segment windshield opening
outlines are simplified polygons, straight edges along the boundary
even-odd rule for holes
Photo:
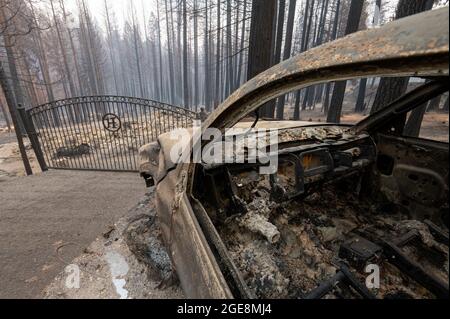
[[[384,78],[376,77],[354,79],[345,81],[345,86],[343,90],[342,82],[332,82],[315,85],[296,91],[292,91],[285,95],[271,100],[259,108],[259,116],[256,127],[277,127],[274,122],[282,121],[283,125],[294,126],[329,124],[338,124],[353,125],[366,118],[371,114],[387,105],[394,100],[424,84],[427,80],[422,78],[414,77]],[[405,131],[405,135],[428,138],[448,142],[449,121],[448,116],[448,92],[426,103],[425,110],[418,118],[411,117],[412,112],[407,113],[410,124],[416,120],[419,121],[414,132],[410,130]],[[244,118],[236,125],[242,127],[251,127],[256,121],[256,112]],[[396,85],[390,85],[390,90],[386,90],[387,83]]]

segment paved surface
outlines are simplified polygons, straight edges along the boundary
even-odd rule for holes
[[[42,290],[64,267],[62,260],[69,261],[82,253],[91,242],[138,202],[145,192],[145,186],[138,174],[68,171],[59,170],[26,177],[13,178],[0,182],[0,298],[42,298]],[[59,248],[59,254],[55,253]]]

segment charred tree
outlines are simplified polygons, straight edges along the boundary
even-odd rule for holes
[[[199,79],[198,58],[198,28],[197,7],[197,2],[198,1],[194,0],[193,6],[194,32],[194,86],[193,99],[196,112],[199,104]]]
[[[303,18],[302,34],[301,39],[300,49],[300,53],[304,51],[307,34],[308,23],[310,15],[309,13],[312,8],[310,8],[310,0],[306,0],[306,3]],[[295,97],[294,114],[293,116],[295,121],[300,119],[300,110],[301,94],[301,90],[298,90]]]
[[[239,57],[237,73],[237,82],[236,86],[237,88],[240,84],[242,80],[242,75],[244,56],[244,52],[245,38],[246,30],[247,10],[247,0],[244,0],[243,5],[243,14],[241,31],[241,35],[239,53]]]
[[[340,15],[340,6],[341,0],[337,0],[336,5],[336,11],[334,17],[333,25],[331,33],[331,40],[335,40],[337,38],[338,26],[339,19]],[[328,112],[330,101],[329,102],[331,87],[331,83],[327,83],[325,89],[325,96],[323,104],[323,110],[326,115]]]
[[[286,29],[286,34],[284,50],[283,56],[283,60],[289,59],[291,54],[292,44],[292,40],[294,24],[295,12],[296,4],[296,0],[290,0],[289,7],[287,24]],[[284,95],[278,99],[277,106],[277,110],[276,115],[277,119],[283,119],[284,115],[284,109],[286,96]]]
[[[239,34],[239,30],[240,8],[240,2],[236,0],[235,15],[235,20],[234,24],[235,28],[234,33],[234,45],[233,43],[234,48],[233,59],[233,76],[232,81],[231,92],[233,92],[237,89],[239,85],[237,79],[237,74],[239,59],[238,61],[238,56]]]
[[[80,75],[79,65],[77,55],[75,49],[74,39],[73,38],[72,33],[68,25],[67,16],[63,0],[60,0],[60,6],[62,11],[64,22],[66,26],[67,35],[68,35],[71,52],[72,54],[73,62],[75,70],[75,74],[78,84],[78,94],[82,95],[84,94],[83,89],[81,83],[82,83]]]
[[[424,103],[424,104],[420,106],[415,109],[415,112],[412,112],[405,126],[403,133],[404,135],[414,137],[418,137],[420,133],[420,129],[422,121],[426,111],[428,103]]]
[[[276,7],[277,1],[273,0],[253,0],[252,5],[252,13],[250,33],[249,44],[248,64],[247,79],[249,80],[270,67],[271,67],[273,61],[272,57],[274,46],[274,38],[275,18]],[[264,116],[270,116],[270,105],[265,105],[260,109],[262,110],[261,114]]]
[[[355,107],[355,112],[357,112],[359,113],[364,111],[365,107],[365,95],[367,83],[367,78],[364,78],[359,81],[358,95]]]
[[[24,166],[26,174],[28,175],[32,175],[32,171],[23,141],[22,134],[19,129],[18,114],[17,110],[15,106],[15,101],[11,91],[10,91],[6,73],[4,69],[1,60],[0,63],[0,84],[4,94],[7,105],[9,109],[10,115],[14,126],[20,152]]]
[[[365,99],[367,83],[367,78],[363,78],[359,80],[358,94],[357,99],[355,107],[355,112],[359,113],[363,112],[366,107],[365,103]],[[374,13],[373,22],[372,20],[373,25],[378,25],[379,23],[381,7],[381,0],[376,0],[375,3]]]
[[[115,57],[113,53],[112,31],[110,18],[108,6],[106,0],[104,0],[105,13],[106,17],[105,18],[107,34],[107,40],[109,52],[112,68],[114,84],[114,88],[117,95],[118,93],[118,87],[117,72],[116,68]]]
[[[173,38],[172,40],[171,22],[168,5],[168,0],[165,0],[165,6],[166,28],[167,44],[168,54],[169,76],[169,89],[168,87],[170,101],[172,104],[175,103],[175,95],[174,72],[173,49],[172,44]],[[172,27],[173,29],[173,24]]]
[[[381,78],[374,101],[372,106],[371,113],[372,114],[386,106],[391,102],[406,92],[409,80],[409,78]],[[396,19],[398,19],[424,11],[432,9],[434,0],[400,0],[397,6],[396,13]]]
[[[233,79],[233,63],[232,32],[232,20],[231,15],[232,17],[231,6],[231,0],[226,1],[227,5],[226,10],[226,63],[226,68],[225,91],[225,97],[229,96],[231,92],[232,83]]]
[[[214,105],[215,109],[218,105],[220,100],[220,76],[221,72],[220,65],[221,60],[220,56],[221,52],[221,0],[217,0],[217,32],[216,53],[215,74],[215,80],[214,101]]]
[[[207,111],[211,111],[211,86],[210,79],[211,81],[210,72],[210,55],[209,36],[208,38],[209,32],[208,28],[209,26],[209,13],[208,8],[209,4],[208,0],[205,0],[205,11],[204,46],[204,63],[205,83],[204,88],[205,102],[205,106]]]
[[[311,29],[313,24],[315,7],[315,0],[312,0],[311,8],[310,8],[309,12],[309,16],[307,20],[308,21],[306,30],[304,30],[302,41],[303,42],[301,51],[303,52],[307,50],[308,49],[311,35]],[[310,98],[313,87],[309,86],[304,90],[305,92],[303,101],[302,106],[302,110],[306,109],[306,106]],[[301,96],[297,95],[299,100],[300,100]],[[300,102],[301,101],[299,101],[298,106]]]
[[[58,39],[60,49],[63,61],[65,71],[69,85],[70,92],[70,96],[74,96],[77,94],[76,90],[72,76],[72,73],[69,67],[67,55],[64,43],[62,37],[58,21],[57,20],[53,2],[53,0],[50,0],[51,9],[55,27]]]
[[[283,38],[283,34],[285,15],[285,10],[286,0],[280,0],[278,7],[278,14],[276,26],[276,30],[275,49],[272,64],[276,64],[280,63]],[[277,100],[273,100],[268,103],[268,108],[269,114],[268,114],[271,118],[275,117],[275,111]]]
[[[281,0],[279,1],[278,12],[277,24],[276,35],[276,40],[274,58],[274,63],[272,64],[276,64],[280,63],[283,38],[284,23],[285,17],[285,8],[286,2],[285,0]]]
[[[163,99],[164,93],[163,72],[163,64],[162,51],[161,30],[160,15],[160,11],[159,0],[156,0],[157,9],[157,31],[158,59],[158,71],[159,75],[158,88],[158,96],[161,102]],[[155,64],[156,66],[156,55],[154,58]]]
[[[342,107],[343,102],[346,88],[346,81],[339,81],[335,83],[331,100],[331,104],[328,111],[327,118],[327,122],[335,123],[339,123],[341,115]],[[350,6],[347,24],[345,32],[345,35],[350,34],[357,31],[360,23],[360,20],[364,2],[359,0],[352,0]]]
[[[189,94],[188,79],[188,53],[187,30],[187,14],[186,5],[187,7],[186,1],[182,1],[183,29],[183,87],[184,107],[186,108],[190,108]]]

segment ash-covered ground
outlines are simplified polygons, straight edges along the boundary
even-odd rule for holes
[[[401,244],[401,251],[441,281],[448,283],[448,246],[438,242],[430,232],[429,227],[422,222],[408,219],[407,215],[392,206],[376,204],[372,199],[358,197],[358,179],[326,186],[302,199],[296,199],[279,204],[271,201],[267,179],[259,175],[245,173],[233,177],[238,187],[239,196],[246,203],[247,213],[230,217],[216,226],[233,259],[249,287],[259,298],[304,298],[319,285],[336,275],[343,263],[363,286],[369,273],[365,273],[367,264],[376,264],[380,271],[380,287],[369,291],[377,298],[434,298],[433,294],[401,271],[389,261],[385,253],[377,249],[382,247],[383,239],[397,243],[412,233],[417,235]],[[363,264],[345,255],[341,248],[350,242],[364,244],[369,236],[370,245],[362,248],[363,252],[372,249],[376,252]],[[354,288],[337,281],[329,293],[323,298],[361,298]]]

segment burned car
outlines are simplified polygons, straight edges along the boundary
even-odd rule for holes
[[[155,185],[157,210],[164,241],[185,294],[190,298],[448,298],[448,234],[449,218],[448,195],[448,143],[409,137],[402,135],[407,113],[448,90],[449,52],[448,7],[395,21],[380,28],[360,32],[310,50],[283,62],[260,74],[242,86],[216,109],[201,126],[202,134],[209,128],[217,128],[221,133],[242,124],[241,120],[257,111],[265,103],[291,91],[322,83],[359,78],[412,76],[427,79],[423,84],[354,125],[273,121],[255,120],[242,135],[256,139],[261,137],[251,133],[259,127],[269,127],[277,132],[277,145],[273,149],[270,141],[262,147],[269,158],[277,157],[276,170],[262,175],[259,170],[267,163],[246,160],[242,163],[192,161],[193,150],[187,160],[174,157],[173,146],[178,142],[168,133],[159,136],[158,141],[144,146],[140,150],[140,172],[149,185]],[[212,139],[207,143],[197,134],[191,133],[186,151],[198,147],[202,150],[221,140]],[[378,282],[372,275],[381,272]],[[249,151],[244,147],[244,158],[248,157]]]

